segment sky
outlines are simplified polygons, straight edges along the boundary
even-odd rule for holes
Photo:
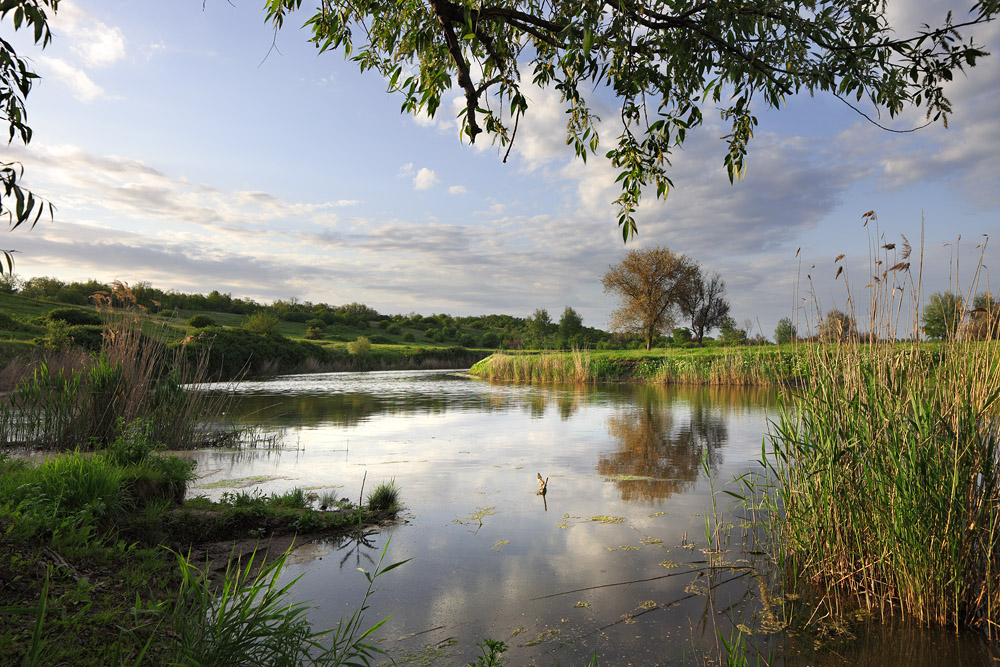
[[[62,1],[52,24],[53,42],[42,51],[4,19],[0,31],[42,76],[28,98],[31,145],[10,144],[3,153],[25,167],[24,184],[56,205],[55,220],[16,230],[0,239],[0,248],[17,250],[15,272],[22,278],[51,275],[64,280],[145,281],[164,289],[206,293],[212,290],[266,302],[289,298],[333,304],[363,302],[383,313],[508,314],[525,317],[544,307],[556,321],[568,305],[590,326],[605,328],[617,301],[601,290],[600,277],[630,250],[664,245],[724,277],[734,318],[771,338],[778,318],[791,317],[803,332],[815,324],[815,313],[853,302],[863,313],[872,247],[907,238],[914,247],[912,278],[921,280],[921,299],[946,288],[985,291],[1000,235],[1000,191],[995,174],[995,156],[1000,154],[1000,58],[992,55],[957,77],[947,90],[954,109],[948,124],[901,135],[878,129],[834,97],[795,95],[779,110],[761,109],[744,180],[731,186],[723,164],[725,127],[711,110],[704,126],[691,133],[669,172],[675,186],[664,202],[646,197],[637,216],[639,235],[625,246],[616,223],[614,170],[601,158],[582,164],[565,144],[565,116],[557,93],[535,89],[509,159],[488,142],[462,143],[455,114],[463,100],[450,94],[434,119],[399,114],[401,99],[386,92],[386,81],[333,53],[318,54],[301,26],[309,14],[294,14],[277,35],[266,22],[261,2],[212,0],[153,3],[125,0]],[[948,8],[963,16],[971,3],[894,0],[889,19],[902,32],[941,21]],[[988,51],[1000,51],[1000,21],[971,32]],[[613,100],[594,99],[601,118],[614,118]],[[903,129],[922,123],[912,112],[891,125]],[[617,133],[601,124],[606,148]],[[864,225],[863,215],[873,209],[879,223]],[[904,299],[918,295],[907,281]]]

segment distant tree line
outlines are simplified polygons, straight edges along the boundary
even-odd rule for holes
[[[582,318],[576,310],[567,305],[557,323],[552,320],[545,309],[539,309],[529,318],[500,314],[460,317],[444,314],[423,315],[415,313],[386,315],[365,304],[356,302],[340,305],[304,301],[294,297],[266,304],[214,290],[207,294],[191,293],[159,289],[143,281],[130,286],[137,303],[153,314],[183,316],[187,325],[193,329],[202,329],[219,325],[217,313],[243,316],[243,328],[257,330],[265,323],[277,334],[280,321],[299,323],[306,325],[306,338],[315,340],[334,339],[352,339],[361,333],[374,343],[432,343],[495,349],[525,349],[614,348],[634,346],[633,339],[583,325]],[[93,294],[112,292],[112,286],[95,280],[68,282],[52,277],[37,277],[23,280],[10,273],[0,276],[0,292],[17,293],[25,297],[83,306],[90,304]],[[256,318],[257,314],[267,314],[267,318]]]

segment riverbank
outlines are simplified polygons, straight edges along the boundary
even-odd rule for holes
[[[252,658],[298,655],[267,652],[283,642],[321,639],[302,618],[303,606],[289,606],[276,582],[291,547],[317,539],[364,539],[366,529],[393,519],[399,508],[398,493],[391,485],[378,485],[362,507],[330,493],[321,495],[297,489],[271,496],[234,490],[215,503],[203,497],[182,499],[192,468],[189,460],[157,455],[140,443],[131,441],[90,456],[76,453],[54,457],[35,465],[0,454],[0,650],[0,664],[50,665],[202,664],[212,664],[212,654]]]

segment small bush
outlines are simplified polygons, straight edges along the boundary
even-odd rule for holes
[[[401,338],[402,342],[410,343],[415,341],[415,335],[411,332],[408,331],[403,334]]]
[[[107,453],[110,459],[120,465],[128,465],[140,463],[156,450],[164,448],[162,444],[155,441],[151,438],[152,425],[150,421],[138,419],[126,424],[119,417],[118,424],[118,436],[107,446]]]
[[[187,320],[187,326],[194,328],[204,328],[212,326],[216,326],[215,320],[210,316],[203,314],[197,314]]]
[[[96,312],[85,310],[78,308],[56,308],[48,313],[48,317],[50,321],[54,321],[58,320],[66,323],[70,325],[102,325],[100,317]]]
[[[252,333],[275,336],[280,335],[280,321],[273,315],[263,311],[259,311],[246,317],[241,324],[242,329]]]
[[[92,352],[96,352],[100,350],[103,344],[104,338],[104,330],[103,326],[85,325],[79,326],[71,326],[68,330],[68,334],[73,344],[84,349]]]
[[[316,328],[321,331],[325,330],[327,325],[322,319],[317,318],[313,318],[305,321],[306,328]]]
[[[323,332],[321,328],[313,326],[308,326],[305,334],[305,338],[311,340],[319,340],[323,338]]]
[[[365,355],[369,353],[371,346],[371,342],[367,337],[359,336],[358,338],[347,345],[348,351],[351,355],[360,356]]]
[[[37,341],[45,349],[58,352],[66,349],[73,343],[69,333],[70,329],[69,325],[63,320],[52,320],[49,323],[46,335]]]
[[[385,336],[379,334],[375,334],[369,337],[370,343],[375,344],[391,344],[393,341]]]

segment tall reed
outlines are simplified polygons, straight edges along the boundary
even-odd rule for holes
[[[775,386],[799,380],[808,375],[808,365],[801,349],[792,351],[774,347],[733,347],[715,351],[668,351],[659,357],[596,356],[593,352],[575,350],[570,353],[514,354],[496,353],[473,366],[470,373],[487,379],[531,383],[559,382],[638,381],[657,384],[684,384],[750,386]]]
[[[45,359],[23,376],[8,395],[0,400],[0,446],[23,445],[48,448],[102,447],[112,442],[120,435],[120,426],[140,419],[151,423],[158,440],[170,448],[190,447],[204,439],[213,417],[224,409],[222,396],[190,391],[184,387],[201,383],[206,377],[205,355],[193,362],[186,358],[182,346],[168,347],[166,325],[152,326],[127,285],[116,283],[112,293],[95,295],[105,326],[102,349],[75,367],[52,367]]]
[[[807,389],[788,391],[769,437],[773,447],[768,462],[777,480],[783,511],[775,525],[795,573],[856,596],[864,605],[885,610],[897,606],[923,622],[957,627],[976,626],[995,637],[1000,625],[1000,433],[997,407],[1000,396],[1000,345],[997,340],[977,341],[949,339],[934,354],[918,340],[899,344],[895,331],[906,324],[904,307],[912,312],[914,331],[919,317],[919,271],[914,282],[907,256],[895,256],[893,244],[880,244],[883,251],[872,264],[876,280],[869,286],[868,334],[810,347],[811,382]]]

